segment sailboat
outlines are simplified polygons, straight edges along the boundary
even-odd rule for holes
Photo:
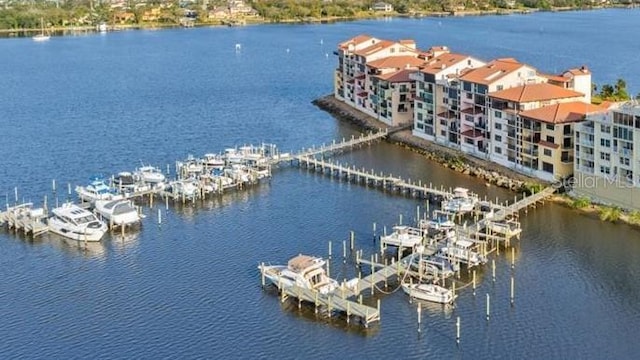
[[[32,37],[33,40],[39,42],[46,41],[50,39],[50,37],[49,35],[45,35],[44,30],[44,25],[43,18],[41,18],[41,33],[36,35]]]

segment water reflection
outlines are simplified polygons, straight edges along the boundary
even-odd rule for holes
[[[103,259],[106,257],[107,250],[103,240],[98,242],[87,242],[68,239],[52,234],[48,237],[50,242],[54,247],[58,248],[64,252],[69,254],[78,255],[88,258]]]

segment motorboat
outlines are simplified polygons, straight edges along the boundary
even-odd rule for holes
[[[223,169],[225,165],[225,159],[220,154],[206,153],[202,159],[202,163],[206,169],[212,170],[213,169]]]
[[[155,167],[151,166],[143,166],[138,168],[135,174],[139,180],[156,186],[161,184],[165,181],[165,177],[161,170]]]
[[[478,200],[477,196],[470,194],[468,189],[460,187],[458,187],[453,190],[453,196],[449,198],[442,201],[441,205],[441,209],[448,212],[455,213],[464,213],[473,211],[475,207]]]
[[[174,181],[169,184],[170,191],[175,195],[191,200],[197,197],[199,189],[194,180],[177,180],[179,181]]]
[[[452,241],[446,246],[441,248],[437,254],[438,257],[467,264],[467,267],[474,267],[486,263],[486,257],[473,250],[477,244],[470,240],[464,239],[457,239],[459,240]]]
[[[98,177],[94,177],[91,181],[88,186],[77,186],[75,190],[81,200],[84,201],[93,203],[97,200],[108,200],[113,199],[116,194],[112,190],[106,183],[104,180]]]
[[[429,220],[420,220],[419,227],[423,229],[436,230],[445,230],[454,228],[455,224],[451,218],[451,214],[443,211],[435,210],[432,216]]]
[[[317,291],[321,294],[328,294],[333,292],[338,286],[338,282],[332,279],[327,276],[324,268],[326,261],[321,258],[301,254],[294,257],[288,261],[287,265],[261,265],[258,267],[264,277],[280,289],[294,285],[298,287]]]
[[[224,169],[224,175],[238,182],[246,183],[251,181],[252,179],[251,171],[247,166],[238,164],[234,164]]]
[[[191,154],[185,161],[180,161],[176,162],[176,171],[182,179],[196,178],[203,173],[204,169],[203,163],[199,159],[195,159]]]
[[[99,200],[95,202],[95,212],[101,217],[111,224],[116,225],[131,225],[140,222],[142,217],[138,212],[136,208],[130,200],[120,199],[118,200]]]
[[[404,292],[412,298],[444,304],[451,304],[457,296],[451,290],[435,284],[411,284],[403,283],[402,286]]]
[[[100,241],[107,230],[106,224],[96,218],[94,214],[72,203],[64,203],[63,205],[52,210],[52,217],[49,218],[48,223],[50,231],[73,240],[86,241]]]
[[[416,272],[420,275],[425,276],[430,276],[437,279],[447,278],[455,274],[455,273],[459,268],[446,259],[432,256],[418,254],[414,256],[408,261],[409,269]]]
[[[146,183],[130,172],[120,172],[113,178],[112,182],[112,186],[118,191],[126,196],[128,194],[144,191],[150,190],[150,185]]]
[[[393,227],[393,232],[390,234],[381,236],[380,239],[381,243],[388,246],[396,246],[406,248],[412,248],[421,244],[423,240],[423,232],[419,229],[407,226],[398,225]]]

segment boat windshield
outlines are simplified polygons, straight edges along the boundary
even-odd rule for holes
[[[81,217],[75,219],[75,222],[79,225],[89,223],[96,220],[95,216],[91,214]]]

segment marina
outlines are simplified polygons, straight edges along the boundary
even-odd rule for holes
[[[2,287],[0,295],[0,354],[7,358],[148,358],[339,358],[352,353],[354,358],[504,358],[506,353],[515,358],[633,358],[640,350],[632,335],[640,320],[637,230],[630,226],[599,221],[597,213],[585,216],[552,200],[523,209],[511,219],[520,223],[520,240],[512,239],[508,247],[496,233],[500,253],[490,252],[486,265],[460,271],[446,278],[446,289],[457,288],[453,306],[411,298],[403,292],[398,279],[420,283],[419,274],[391,275],[371,287],[348,299],[379,310],[380,319],[363,326],[359,317],[345,318],[346,310],[326,314],[326,306],[303,300],[301,306],[294,292],[283,303],[273,284],[261,289],[259,263],[284,264],[299,252],[328,259],[328,241],[333,244],[329,275],[340,283],[371,274],[371,254],[376,271],[394,262],[388,273],[397,272],[397,250],[390,246],[381,257],[378,237],[397,224],[419,228],[416,217],[431,219],[441,203],[348,182],[283,161],[273,166],[270,180],[184,203],[154,195],[152,209],[148,194],[131,199],[146,217],[122,236],[119,230],[107,232],[101,241],[84,245],[47,232],[35,238],[0,228]],[[418,45],[448,44],[453,51],[488,59],[509,55],[553,73],[585,61],[599,86],[623,75],[631,88],[637,83],[633,37],[616,37],[638,27],[637,15],[597,10],[512,16],[361,21],[320,25],[276,25],[239,28],[203,28],[110,33],[106,36],[63,37],[40,45],[29,39],[7,39],[0,53],[4,65],[0,79],[4,89],[0,178],[0,212],[24,202],[51,209],[69,199],[79,204],[72,185],[70,196],[66,184],[86,186],[92,174],[116,175],[147,165],[159,168],[170,181],[176,180],[175,162],[249,144],[274,143],[286,153],[360,136],[358,128],[318,110],[310,101],[329,93],[336,62],[330,54],[336,44],[352,34],[365,33],[391,39],[415,38]],[[494,214],[523,196],[448,169],[400,146],[378,141],[331,157],[332,162],[450,190],[460,186],[497,205]],[[476,213],[454,216],[455,230],[473,227]],[[593,44],[607,44],[607,52],[594,52]],[[56,196],[52,196],[51,180],[56,178]],[[241,54],[234,53],[235,43],[242,43]],[[611,62],[612,53],[627,61]],[[355,235],[353,252],[350,243],[351,230]],[[403,248],[402,260],[411,252]]]

